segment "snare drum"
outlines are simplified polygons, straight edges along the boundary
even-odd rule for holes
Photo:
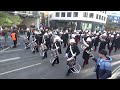
[[[72,57],[73,58],[68,58],[67,60],[67,64],[69,67],[73,67],[76,63],[75,59]]]

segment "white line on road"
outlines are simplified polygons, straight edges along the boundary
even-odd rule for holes
[[[35,64],[28,66],[17,69],[9,71],[2,73],[0,73],[0,76],[3,75],[17,71],[18,71],[32,67],[40,65],[42,63],[39,63]]]
[[[0,59],[0,63],[8,61],[11,61],[16,60],[21,58],[19,57],[14,57],[16,58],[12,58],[1,60]]]
[[[25,49],[16,49],[14,50],[4,51],[5,54],[5,52],[9,52],[20,51]]]
[[[6,50],[10,48],[11,47],[8,47],[0,51],[0,53],[1,53]]]

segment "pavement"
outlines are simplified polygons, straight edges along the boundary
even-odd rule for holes
[[[76,74],[71,74],[71,75],[67,77],[66,75],[67,69],[68,71],[68,66],[66,64],[66,58],[64,57],[66,49],[67,48],[62,48],[62,55],[59,56],[60,62],[60,64],[56,64],[53,68],[51,65],[50,61],[49,61],[51,57],[50,55],[50,51],[48,51],[48,58],[47,58],[43,60],[40,58],[42,58],[39,53],[32,54],[31,50],[30,49],[26,50],[24,48],[23,37],[25,36],[21,36],[18,41],[19,44],[18,44],[17,48],[12,48],[8,47],[0,50],[0,79],[96,79],[96,76],[94,71],[95,63],[91,58],[89,61],[89,65],[86,65],[85,68],[82,68],[80,73]],[[116,53],[112,52],[112,56],[113,60],[111,64],[112,64],[112,71],[113,71],[119,66],[120,60],[119,62],[120,55],[120,51],[119,51]],[[83,53],[81,47],[80,49],[80,45],[78,45],[81,53],[80,54],[77,58],[77,63],[81,65],[81,67],[83,63],[82,54]],[[93,52],[93,54],[96,56],[94,57],[98,57],[98,53],[97,52]],[[9,43],[12,44],[12,43],[13,42]]]

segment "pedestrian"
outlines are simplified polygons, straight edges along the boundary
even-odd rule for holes
[[[110,77],[111,77],[112,74],[111,69],[111,64],[112,58],[111,57],[107,55],[107,51],[103,49],[100,51],[99,52],[99,58],[98,59],[94,58],[94,55],[92,58],[96,63],[96,69],[95,67],[96,77],[98,79],[106,79]]]
[[[17,40],[17,36],[14,30],[13,31],[11,34],[11,38],[12,38],[14,44],[13,48],[16,48]]]

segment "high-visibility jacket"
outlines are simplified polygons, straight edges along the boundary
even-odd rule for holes
[[[16,33],[13,33],[11,34],[12,40],[16,40]]]

